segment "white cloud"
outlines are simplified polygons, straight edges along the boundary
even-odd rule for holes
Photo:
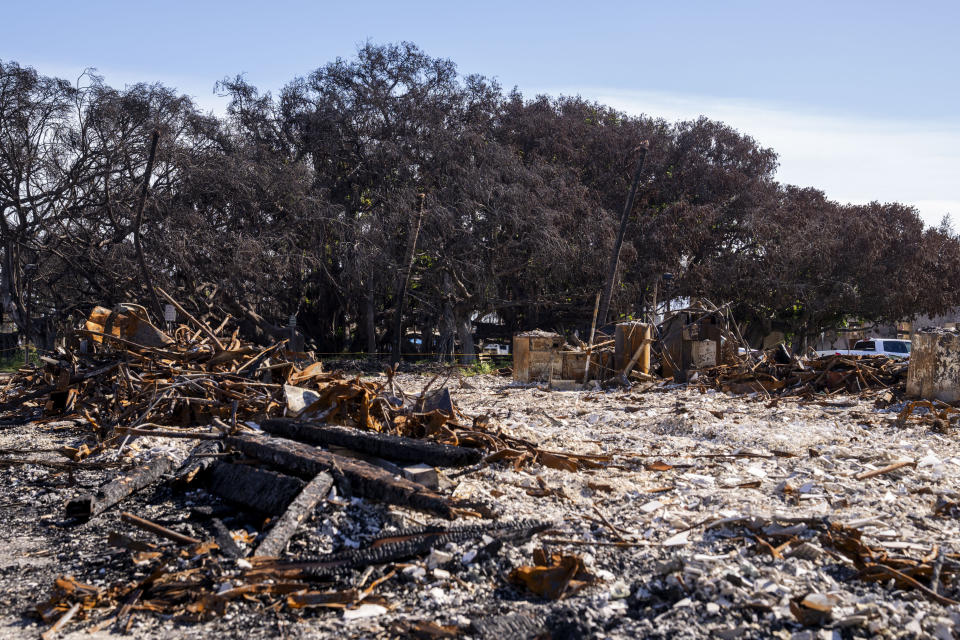
[[[902,202],[916,206],[927,225],[937,225],[944,214],[950,213],[957,220],[960,216],[960,122],[890,120],[823,113],[746,101],[734,101],[708,97],[597,89],[590,91],[555,91],[551,93],[578,93],[632,114],[643,113],[672,120],[697,118],[701,115],[722,121],[755,138],[761,145],[771,147],[778,153],[780,164],[777,177],[780,181],[823,189],[829,197],[842,202],[863,203],[873,200]]]

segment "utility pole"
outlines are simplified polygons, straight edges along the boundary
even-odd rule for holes
[[[639,184],[642,177],[642,172],[649,145],[646,140],[638,149],[639,153],[639,158],[632,182],[621,217],[619,229],[613,250],[607,275],[607,279],[599,311],[598,320],[601,326],[605,325],[616,279],[619,257],[627,225]]]
[[[394,311],[393,360],[399,362],[401,352],[403,344],[403,308],[408,286],[416,255],[416,246],[424,214],[425,193],[419,193],[419,208],[417,213],[410,223],[407,236],[407,244],[404,256],[404,261],[397,273],[394,295],[395,306]]]
[[[141,239],[142,220],[157,148],[160,135],[159,130],[155,130],[152,136],[151,145],[145,170],[142,188],[136,214],[134,232],[134,242],[139,265],[144,282],[151,296],[154,308],[158,318],[164,318],[164,309],[161,305],[159,298],[155,289],[145,260]]]

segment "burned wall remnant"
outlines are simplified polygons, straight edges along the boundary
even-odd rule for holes
[[[601,379],[609,372],[615,356],[610,348],[614,341],[609,340],[595,344],[591,347],[581,348],[569,345],[562,335],[541,330],[533,330],[514,335],[513,348],[513,378],[519,382],[547,382],[554,388],[572,388],[585,382],[585,376],[589,379]],[[589,372],[586,365],[588,357],[591,361]]]
[[[907,395],[931,400],[935,399],[947,402],[960,402],[960,336],[957,332],[945,329],[929,329],[914,334],[907,380]]]
[[[560,355],[560,350],[564,343],[563,337],[555,333],[538,330],[515,334],[513,343],[514,363],[514,379],[520,382],[545,381],[562,378],[562,361]]]

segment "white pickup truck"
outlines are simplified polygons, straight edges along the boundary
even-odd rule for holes
[[[896,359],[905,359],[910,357],[911,345],[910,340],[876,338],[876,339],[861,340],[855,343],[852,349],[841,349],[821,351],[817,351],[818,356],[845,355],[855,356],[874,355],[884,355]]]
[[[510,355],[510,350],[509,346],[495,343],[488,343],[483,346],[482,350],[484,354],[495,356],[506,356]]]

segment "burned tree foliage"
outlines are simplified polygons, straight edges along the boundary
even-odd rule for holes
[[[48,350],[59,330],[87,313],[93,299],[107,306],[136,299],[156,313],[143,271],[198,319],[231,315],[230,326],[265,345],[289,337],[297,350],[454,354],[471,361],[477,322],[495,313],[500,335],[538,326],[589,327],[591,303],[604,280],[641,142],[649,141],[649,152],[625,226],[610,317],[641,313],[650,307],[659,274],[674,273],[673,296],[731,300],[735,317],[751,336],[777,329],[796,336],[814,335],[850,316],[881,322],[960,304],[960,242],[948,224],[927,230],[912,207],[896,204],[839,205],[817,190],[775,183],[776,154],[742,133],[708,118],[675,123],[626,113],[577,97],[526,97],[479,75],[461,75],[452,61],[430,57],[413,44],[363,45],[351,59],[337,59],[286,85],[277,96],[260,92],[241,77],[224,79],[217,90],[230,100],[225,116],[204,114],[191,99],[161,85],[138,84],[116,90],[89,73],[75,85],[12,62],[0,62],[0,292],[7,317],[28,341]],[[154,164],[148,173],[152,132],[160,133]],[[149,185],[140,220],[140,199]]]

